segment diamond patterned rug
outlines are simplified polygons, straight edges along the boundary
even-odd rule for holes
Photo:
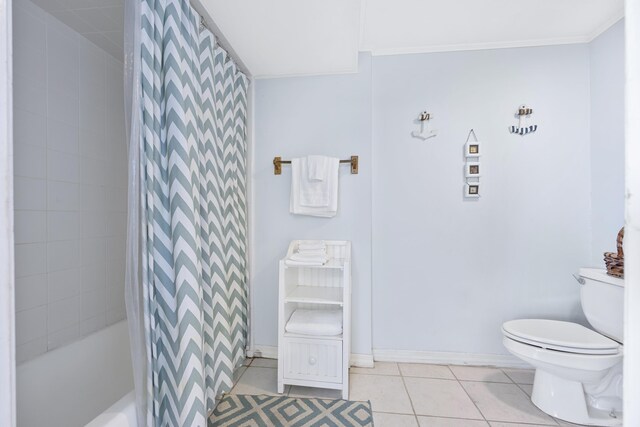
[[[226,394],[219,402],[209,420],[209,427],[370,427],[374,427],[370,402],[301,398],[292,398],[284,396],[250,395],[230,395]]]

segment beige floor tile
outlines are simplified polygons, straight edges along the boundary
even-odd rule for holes
[[[413,410],[401,377],[393,376],[352,374],[350,377],[350,400],[361,401],[371,401],[373,411],[386,412],[402,414],[413,414]]]
[[[246,370],[248,368],[245,366],[240,366],[239,368],[235,370],[234,375],[234,380],[233,378],[234,384],[239,380]]]
[[[288,396],[293,397],[310,398],[333,399],[342,399],[342,390],[337,390],[327,389],[311,387],[295,386],[291,386]]]
[[[251,367],[256,367],[273,368],[277,368],[277,359],[255,358],[254,358],[252,364],[251,362]]]
[[[483,382],[462,382],[462,385],[478,407],[486,419],[490,421],[496,421],[550,425],[556,425],[554,420],[534,406],[530,399],[523,390],[514,384],[507,384]]]
[[[402,363],[398,365],[403,376],[410,377],[436,378],[443,379],[455,379],[455,377],[447,365],[424,364]]]
[[[546,427],[546,426],[538,424],[528,424],[516,423],[496,422],[491,422],[489,423],[491,427]]]
[[[258,395],[262,394],[273,395],[278,395],[277,390],[277,369],[254,367],[248,367],[234,388],[231,392],[233,394],[249,394]],[[288,385],[285,388],[285,395],[288,391]]]
[[[498,368],[486,367],[464,366],[449,366],[458,380],[465,381],[478,381],[489,382],[512,383],[511,379]]]
[[[447,417],[457,417],[473,419],[484,419],[464,390],[457,381],[451,380],[423,378],[409,377],[405,377],[404,380],[416,414],[421,415]]]
[[[530,397],[532,394],[533,385],[531,384],[518,384],[519,387]]]
[[[431,417],[419,416],[418,419],[420,427],[487,427],[490,425],[485,421],[464,419]]]
[[[415,416],[416,415],[396,414],[373,412],[374,426],[377,427],[418,427],[418,423]]]
[[[580,424],[576,424],[572,423],[562,420],[555,418],[554,417],[555,420],[560,426],[565,427],[589,427],[586,425]]]
[[[397,363],[393,362],[375,362],[373,368],[368,368],[350,367],[350,374],[358,374],[381,375],[400,375]]]
[[[502,371],[514,382],[518,384],[533,384],[534,379],[535,375],[535,370],[531,369],[504,369],[503,367]]]

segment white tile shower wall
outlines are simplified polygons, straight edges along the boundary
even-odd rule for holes
[[[123,100],[123,64],[27,0],[14,2],[15,150],[15,201],[17,360],[22,362],[124,319],[124,260],[126,224],[126,153]]]

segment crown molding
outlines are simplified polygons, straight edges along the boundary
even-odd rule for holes
[[[500,49],[551,46],[557,45],[578,44],[587,43],[592,40],[592,36],[580,36],[578,37],[565,37],[546,39],[541,39],[499,42],[475,43],[451,44],[424,46],[405,47],[395,48],[367,49],[374,56],[385,56],[409,54],[432,53],[466,51]]]

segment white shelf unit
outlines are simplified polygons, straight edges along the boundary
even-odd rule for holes
[[[347,241],[325,241],[329,260],[324,266],[289,266],[284,261],[297,250],[300,240],[295,240],[290,243],[286,256],[279,263],[278,354],[278,392],[283,394],[285,385],[294,385],[341,390],[343,399],[348,399],[349,387],[349,362],[351,335],[351,243]],[[295,309],[307,309],[318,310],[337,309],[341,310],[343,330],[341,335],[326,336],[293,334],[286,332],[286,325]]]

